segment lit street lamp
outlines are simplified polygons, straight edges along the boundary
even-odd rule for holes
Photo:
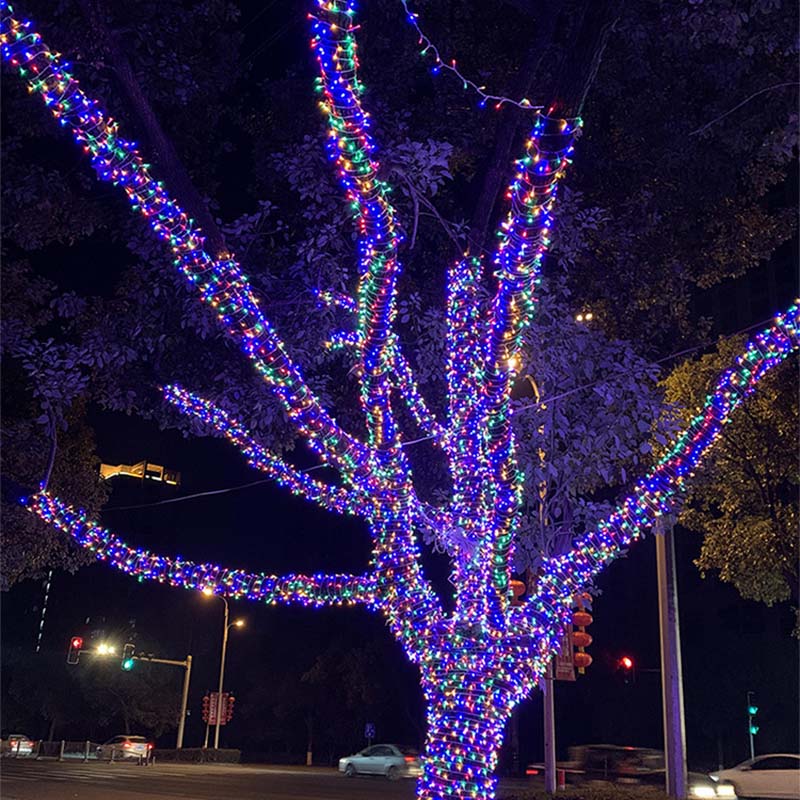
[[[230,628],[235,627],[239,628],[243,627],[245,623],[243,619],[239,618],[229,623],[229,609],[227,599],[224,595],[215,595],[220,597],[224,604],[224,618],[223,633],[219,679],[217,699],[215,732],[214,739],[214,749],[219,749],[219,741],[221,724],[223,695],[223,685],[228,636]],[[201,591],[207,597],[215,596],[213,589],[206,588]]]

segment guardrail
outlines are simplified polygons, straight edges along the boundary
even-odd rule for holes
[[[79,760],[84,762],[93,761],[102,761],[112,763],[121,759],[118,748],[111,747],[105,748],[99,743],[88,740],[77,741],[60,740],[56,741],[41,741],[35,742],[31,750],[21,750],[19,744],[4,747],[2,754],[4,758],[27,759],[37,760],[42,759],[55,759],[59,761]],[[150,763],[150,756],[139,756],[136,762],[140,764]]]

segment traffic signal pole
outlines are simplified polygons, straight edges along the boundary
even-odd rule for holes
[[[672,519],[662,516],[657,519],[654,527],[656,546],[657,562],[661,657],[662,696],[666,770],[666,789],[668,797],[682,800],[688,796],[687,777],[686,747],[678,601],[673,526]]]
[[[192,663],[192,656],[188,654],[186,659],[182,661],[137,655],[131,657],[137,661],[171,665],[184,667],[185,671],[182,692],[180,715],[177,734],[176,749],[182,749],[188,704],[188,697]]]

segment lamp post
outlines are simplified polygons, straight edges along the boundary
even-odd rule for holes
[[[218,689],[217,699],[215,733],[214,736],[214,749],[218,749],[222,718],[223,688],[228,636],[230,628],[235,627],[240,628],[244,626],[244,619],[237,619],[229,623],[229,609],[227,598],[223,595],[218,595],[223,602],[224,606],[224,615],[223,634]],[[202,590],[205,596],[215,596],[213,590],[207,588]]]

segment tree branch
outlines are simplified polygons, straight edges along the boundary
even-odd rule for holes
[[[368,130],[370,121],[359,100],[363,90],[358,77],[357,45],[354,34],[355,4],[352,0],[317,1],[317,15],[312,17],[313,47],[319,64],[323,94],[322,106],[328,117],[329,126],[328,149],[330,157],[338,167],[340,181],[357,217],[359,241],[360,275],[357,297],[357,328],[361,359],[361,402],[364,409],[371,445],[383,449],[395,446],[398,433],[391,408],[390,389],[391,355],[390,338],[396,303],[396,284],[400,271],[397,250],[400,239],[395,223],[395,212],[387,198],[387,186],[378,177],[379,164],[373,157],[375,146]]]
[[[186,169],[171,140],[164,131],[152,106],[142,90],[131,64],[117,35],[107,26],[105,10],[100,0],[78,0],[78,4],[88,23],[92,38],[107,59],[126,97],[142,126],[160,171],[175,194],[180,197],[183,205],[197,220],[206,240],[208,250],[214,259],[219,258],[227,249],[224,236]]]
[[[2,55],[24,78],[31,91],[38,93],[60,123],[70,129],[73,136],[91,156],[93,166],[101,179],[121,186],[133,208],[148,220],[155,234],[169,245],[177,265],[200,294],[202,300],[213,307],[222,326],[239,344],[281,402],[300,435],[306,438],[312,450],[344,472],[366,476],[370,474],[370,450],[338,426],[311,391],[287,353],[284,345],[262,313],[246,277],[233,257],[214,260],[205,249],[203,237],[180,206],[150,174],[148,168],[130,142],[120,137],[118,125],[109,119],[96,100],[87,97],[56,55],[42,41],[40,35],[7,11],[0,21],[0,40],[4,45]]]
[[[569,597],[584,586],[609,561],[613,559],[660,516],[673,510],[675,496],[683,490],[686,482],[700,465],[704,456],[717,440],[723,427],[729,420],[732,414],[755,389],[760,378],[800,346],[798,306],[794,305],[783,314],[777,316],[772,327],[754,337],[729,369],[724,372],[702,410],[659,462],[636,486],[634,492],[621,502],[611,514],[599,523],[596,529],[577,538],[568,554],[545,560],[542,573],[535,597],[553,602],[559,597]]]
[[[114,534],[86,518],[85,512],[73,508],[44,491],[26,500],[26,507],[46,522],[67,533],[82,547],[92,551],[97,558],[124,572],[141,578],[192,590],[207,590],[235,599],[245,598],[273,604],[279,603],[322,606],[362,604],[371,605],[375,603],[375,578],[370,575],[346,575],[342,574],[306,576],[293,574],[281,576],[268,575],[175,559],[132,548]]]
[[[244,426],[210,401],[191,393],[176,385],[165,386],[164,397],[182,414],[194,417],[224,435],[248,460],[249,464],[269,476],[296,495],[319,505],[328,510],[370,518],[375,514],[375,504],[363,491],[330,485],[313,479],[294,468],[256,442]]]

